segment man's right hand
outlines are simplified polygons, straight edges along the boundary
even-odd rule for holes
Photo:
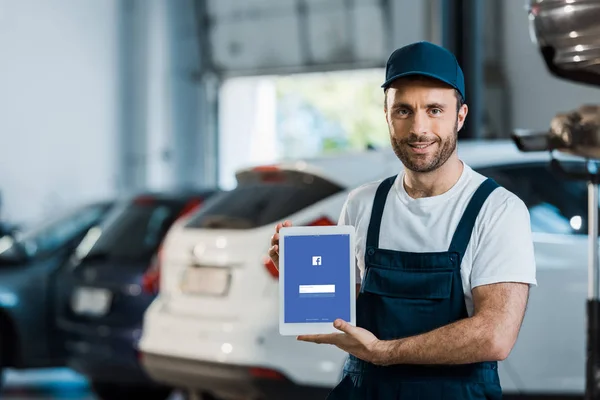
[[[279,270],[279,232],[282,227],[291,227],[292,225],[291,221],[287,220],[282,223],[277,224],[275,233],[271,239],[271,246],[269,250],[269,256],[278,270]]]

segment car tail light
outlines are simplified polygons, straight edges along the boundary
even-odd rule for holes
[[[279,272],[272,260],[268,256],[264,259],[263,263],[265,267],[269,273],[273,278],[278,279],[279,277]]]
[[[157,252],[154,256],[148,269],[142,277],[142,288],[145,293],[156,295],[158,294],[160,283],[160,274],[162,265],[163,251],[163,247],[161,243]],[[175,220],[175,221],[185,218],[199,209],[203,203],[203,199],[193,199],[186,204],[182,209],[180,213]]]
[[[260,177],[260,182],[271,183],[285,182],[286,180],[285,172],[278,167],[274,165],[267,165],[263,166],[259,166],[252,169],[252,171],[258,173]]]
[[[337,224],[330,219],[326,217],[321,217],[306,225],[311,226],[330,226],[335,225]]]
[[[250,374],[253,377],[261,379],[278,380],[286,380],[286,377],[284,375],[277,371],[270,369],[258,367],[252,367],[248,369]]]
[[[185,218],[194,213],[202,206],[204,200],[200,198],[196,199],[194,199],[188,202],[182,209],[180,213],[177,218],[177,220]]]
[[[268,256],[264,259],[263,263],[265,267],[269,273],[273,278],[278,279],[279,277],[279,272],[272,260]],[[332,220],[326,217],[321,217],[306,225],[309,226],[329,226],[336,225]]]
[[[150,266],[143,276],[142,279],[142,288],[145,293],[151,294],[155,295],[158,294],[160,283],[160,276],[162,256],[162,244],[159,249],[153,258]]]
[[[275,172],[280,171],[280,168],[276,165],[261,165],[263,166],[259,166],[252,168],[253,171],[260,172]]]

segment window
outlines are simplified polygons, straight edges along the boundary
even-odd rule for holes
[[[217,229],[249,229],[263,226],[281,220],[342,190],[338,185],[319,177],[306,173],[295,171],[262,171],[254,170],[238,175],[238,186],[234,189],[215,196],[189,221],[187,226],[192,228]]]
[[[236,187],[235,172],[244,166],[275,162],[282,159],[296,159],[343,152],[354,149],[362,150],[372,146],[389,146],[389,134],[383,110],[384,94],[380,87],[385,75],[385,69],[368,69],[271,76],[239,77],[226,79],[221,88],[219,135],[220,141],[226,145],[220,146],[219,163],[219,186],[229,189]]]
[[[101,234],[88,253],[85,258],[106,257],[116,259],[131,259],[140,260],[149,259],[157,249],[164,236],[185,204],[181,202],[148,201],[141,203],[136,202],[123,204],[109,215],[101,228]]]
[[[559,234],[587,234],[587,182],[566,180],[553,172],[548,164],[532,164],[530,165],[514,165],[482,169],[478,172],[495,180],[502,186],[522,199],[529,209],[532,231]]]

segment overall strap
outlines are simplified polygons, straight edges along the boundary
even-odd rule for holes
[[[388,194],[396,178],[396,175],[383,180],[378,187],[374,200],[367,234],[366,247],[369,248],[377,248],[379,244],[380,227],[384,208]]]
[[[467,249],[475,222],[482,207],[488,197],[499,186],[492,178],[487,178],[479,187],[475,192],[468,205],[461,219],[453,236],[450,246],[449,251],[459,253],[460,257],[459,260],[462,260]]]

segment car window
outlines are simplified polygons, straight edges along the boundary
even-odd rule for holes
[[[238,185],[235,189],[221,193],[215,196],[197,213],[188,222],[187,227],[209,229],[250,229],[267,225],[281,220],[342,190],[340,186],[323,178],[305,172],[293,171],[277,171],[253,170],[238,175]]]
[[[118,206],[108,217],[100,229],[100,235],[87,253],[86,258],[90,258],[99,256],[120,259],[143,259],[151,257],[158,247],[169,228],[181,211],[185,204],[184,202],[148,201],[139,202],[135,201]]]
[[[568,180],[559,176],[552,171],[548,164],[531,164],[506,166],[483,169],[479,171],[484,175],[494,179],[502,186],[516,195],[527,205],[530,214],[532,231],[557,234],[587,234],[587,187],[585,182]]]
[[[18,234],[16,237],[16,243],[12,246],[17,246],[25,252],[27,256],[33,258],[38,257],[42,257],[54,252],[79,236],[84,234],[89,228],[98,223],[105,214],[108,208],[106,205],[93,205],[87,206],[51,219],[35,226],[31,229]],[[8,255],[11,249],[5,249]]]

